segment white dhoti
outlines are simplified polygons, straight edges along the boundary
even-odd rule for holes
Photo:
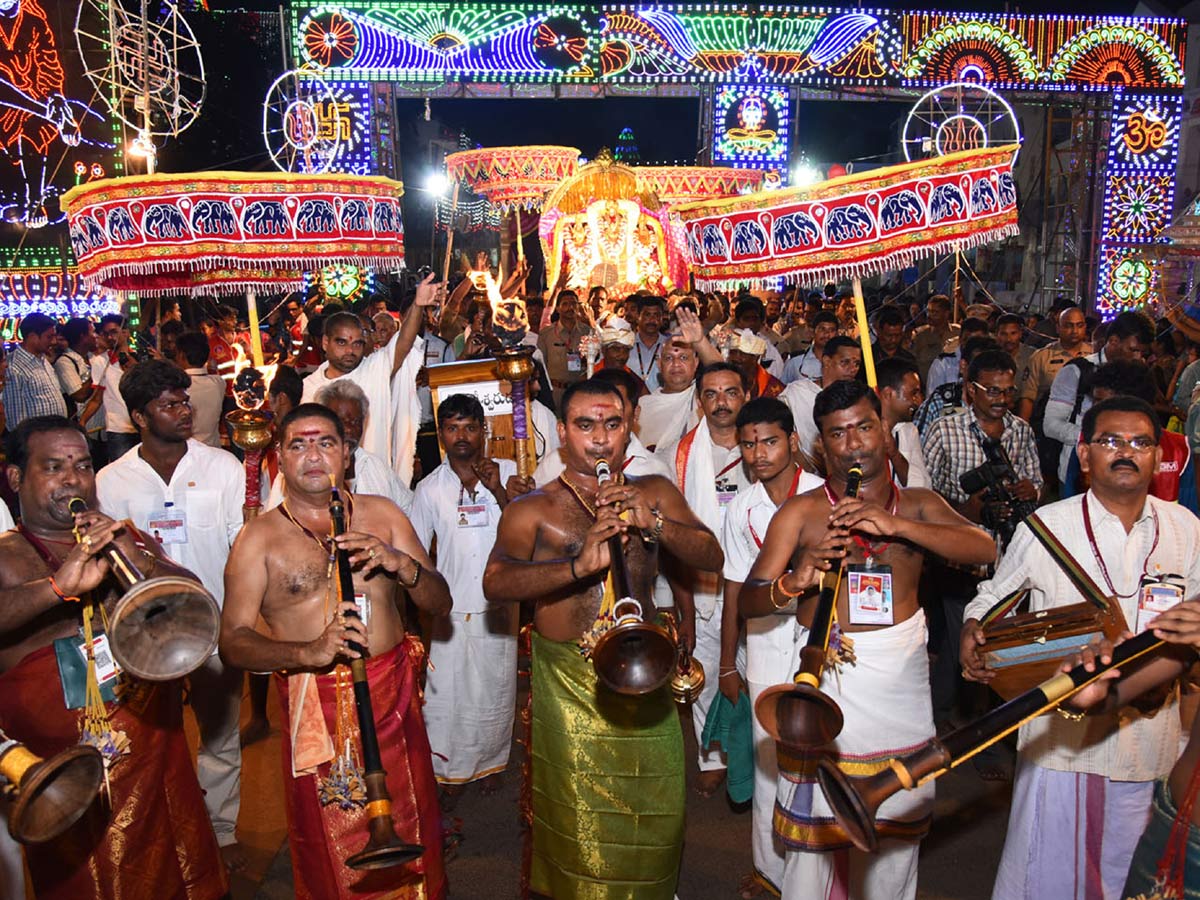
[[[715,599],[715,606],[712,599],[698,592],[694,596],[696,607],[695,625],[696,643],[692,656],[701,663],[706,674],[705,683],[700,695],[691,705],[691,715],[698,748],[698,767],[701,772],[727,769],[726,755],[718,744],[709,749],[704,749],[702,735],[708,712],[718,692],[721,638],[721,621],[724,604],[722,599]],[[745,672],[745,645],[740,644],[735,662],[739,672]],[[701,581],[716,579],[706,578],[711,573],[701,573]]]
[[[889,760],[920,745],[934,735],[929,680],[924,613],[920,612],[894,627],[853,634],[857,664],[844,666],[840,675],[826,669],[820,688],[843,709],[844,729],[828,748],[795,757],[781,755],[775,830],[787,850],[782,889],[783,900],[911,900],[916,896],[918,843],[928,831],[933,813],[934,787],[932,781],[911,791],[902,791],[883,802],[876,816],[876,830],[881,840],[881,852],[872,855],[855,850],[834,817],[816,781],[817,762],[823,757],[833,757],[843,771],[852,776],[871,775],[886,767]],[[797,641],[796,665],[799,648],[808,637],[805,631]]]
[[[1049,769],[1021,760],[1016,773],[1006,839],[992,897],[997,900],[1120,900],[1138,840],[1149,822],[1155,782],[1118,782],[1101,775]]]
[[[778,780],[778,766],[775,742],[761,725],[756,716],[751,716],[755,758],[755,770],[752,806],[752,857],[756,877],[778,894],[783,882],[785,855],[782,843],[774,833],[773,820]],[[794,671],[791,667],[796,643],[797,624],[794,613],[746,619],[746,681],[752,710],[758,698],[768,687],[791,680]]]
[[[434,774],[439,783],[460,784],[486,777],[506,769],[512,741],[516,699],[518,611],[515,605],[505,604],[481,613],[452,613],[434,618],[429,651],[429,663],[423,712],[433,757]]]

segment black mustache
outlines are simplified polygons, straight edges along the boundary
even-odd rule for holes
[[[1110,470],[1114,471],[1119,467],[1128,467],[1136,472],[1141,470],[1139,468],[1132,460],[1122,458],[1116,460],[1110,464]]]

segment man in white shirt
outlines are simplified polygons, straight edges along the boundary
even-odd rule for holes
[[[126,333],[122,316],[110,314],[102,317],[98,334],[100,341],[100,352],[91,359],[93,383],[103,388],[104,437],[107,460],[115,460],[138,443],[139,438],[120,392],[120,382],[123,374],[122,359],[125,355]]]
[[[1154,334],[1149,320],[1139,312],[1127,311],[1118,315],[1107,327],[1107,338],[1098,351],[1078,361],[1072,360],[1063,366],[1052,382],[1044,420],[1044,430],[1047,437],[1063,442],[1057,474],[1061,485],[1066,483],[1072,452],[1080,434],[1080,422],[1091,404],[1083,374],[1104,363],[1121,360],[1143,360],[1149,349]]]
[[[406,484],[411,483],[416,435],[420,413],[414,378],[423,361],[423,345],[418,340],[426,308],[437,303],[444,289],[442,285],[432,283],[432,274],[417,286],[416,296],[399,331],[380,353],[366,355],[366,336],[359,317],[351,313],[337,313],[325,320],[322,344],[326,359],[304,382],[303,402],[311,402],[322,387],[341,378],[347,378],[362,388],[376,414],[364,432],[362,446],[379,457],[389,460]],[[393,415],[393,376],[397,376],[396,401],[406,400],[407,421],[401,424],[406,428],[411,427],[411,445],[394,454],[392,445]]]
[[[1034,897],[1119,899],[1135,846],[1148,821],[1155,782],[1169,773],[1179,753],[1180,719],[1173,692],[1157,714],[1142,715],[1128,708],[1085,717],[1074,714],[1042,716],[1022,725],[1008,832],[993,894],[994,900]],[[1184,507],[1149,496],[1149,487],[1160,460],[1161,427],[1152,406],[1137,398],[1119,396],[1095,404],[1083,417],[1078,448],[1081,469],[1092,477],[1090,491],[1040,508],[1036,515],[1103,593],[1117,599],[1130,630],[1143,631],[1162,597],[1194,598],[1200,590],[1200,521]],[[981,656],[987,649],[979,622],[989,609],[1016,590],[1029,588],[1031,612],[1081,602],[1081,592],[1025,523],[1020,524],[992,579],[980,584],[977,596],[966,608],[960,651],[966,678],[986,682],[994,677]]]
[[[433,618],[423,712],[433,755],[434,774],[446,794],[452,798],[469,782],[485,779],[485,792],[492,793],[508,762],[515,716],[519,611],[514,603],[489,604],[482,591],[482,577],[502,511],[508,501],[504,484],[517,473],[513,460],[492,460],[483,455],[486,425],[483,408],[474,396],[459,393],[444,400],[438,408],[438,432],[446,453],[445,461],[418,484],[410,518],[419,540],[433,555],[453,597],[453,611]]]
[[[672,479],[698,519],[716,535],[723,535],[727,507],[739,492],[751,483],[744,466],[735,421],[747,398],[740,370],[728,363],[716,363],[703,367],[697,377],[697,391],[704,419],[681,439],[658,449],[655,455],[670,467]],[[692,572],[674,572],[671,579],[682,587],[676,594],[681,639],[694,643],[693,655],[709,674],[720,670],[723,584],[720,574]],[[701,773],[695,788],[703,797],[713,794],[724,780],[726,765],[723,752],[700,749],[698,762]],[[692,716],[697,741],[700,745],[705,720],[717,691],[717,679],[709,677],[699,698],[693,703]]]
[[[74,417],[84,427],[94,460],[99,459],[101,433],[104,427],[102,407],[103,392],[93,384],[90,358],[97,348],[98,342],[93,324],[85,318],[73,318],[62,326],[61,333],[68,346],[55,362],[54,367],[62,392],[74,405]]]
[[[719,689],[735,706],[741,685],[736,664],[740,627],[737,597],[756,559],[775,511],[788,497],[821,487],[822,479],[801,469],[794,461],[797,445],[791,410],[778,398],[757,398],[746,403],[736,417],[743,462],[756,480],[730,502],[726,516],[722,544],[725,554],[721,661],[717,676]],[[754,872],[742,879],[742,896],[764,889],[778,894],[783,882],[784,850],[773,834],[773,820],[778,772],[775,743],[752,714],[755,767],[752,815],[752,848]],[[789,610],[745,620],[745,679],[751,710],[764,689],[791,679],[797,631],[795,611]]]
[[[438,446],[432,401],[432,393],[428,383],[428,367],[455,361],[455,354],[450,344],[428,328],[424,328],[422,336],[424,344],[424,363],[417,377],[417,390],[420,407],[420,428],[418,433],[416,449],[421,463],[422,473],[427,474],[435,469],[440,463],[440,451]]]
[[[699,423],[699,408],[696,400],[695,377],[700,363],[721,362],[721,356],[705,335],[703,325],[695,311],[688,306],[680,305],[674,311],[676,327],[672,337],[660,350],[660,388],[640,399],[638,419],[635,424],[638,440],[652,452],[660,445],[675,442]]]
[[[779,396],[792,410],[800,451],[809,468],[817,468],[813,463],[819,459],[819,431],[814,421],[813,410],[815,399],[822,389],[840,380],[855,379],[861,366],[862,356],[861,346],[857,340],[843,335],[837,335],[826,342],[822,352],[822,375],[818,382],[800,379],[787,386]]]
[[[316,402],[331,409],[341,421],[345,430],[345,439],[353,448],[348,469],[345,475],[347,489],[356,494],[367,494],[388,497],[408,515],[412,506],[413,492],[399,477],[384,459],[363,448],[360,443],[372,415],[370,403],[361,387],[348,379],[339,379],[323,387],[316,395]]]
[[[905,487],[931,487],[919,434],[911,419],[924,400],[918,368],[914,362],[901,357],[892,357],[881,362],[877,368],[877,381],[885,425],[893,439],[888,451],[889,461],[899,484]]]
[[[189,397],[190,377],[171,362],[153,359],[130,368],[121,381],[122,397],[139,429],[142,442],[102,469],[95,478],[99,506],[116,519],[128,518],[144,533],[157,539],[166,555],[195,574],[221,606],[224,599],[224,567],[234,539],[241,527],[245,483],[243,467],[231,453],[210,447],[192,438],[193,418]],[[198,778],[226,865],[235,870],[245,863],[235,835],[239,803],[241,757],[238,727],[241,699],[242,671],[225,665],[216,653],[190,676],[190,702],[199,727]]]
[[[194,439],[215,448],[221,448],[219,428],[225,393],[225,381],[219,376],[208,373],[207,366],[210,350],[207,338],[201,332],[185,332],[177,337],[175,361],[191,378],[189,393],[193,414]]]

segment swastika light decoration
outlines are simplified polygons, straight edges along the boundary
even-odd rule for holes
[[[249,288],[294,289],[304,286],[304,272],[338,263],[388,270],[403,266],[404,248],[399,199],[403,191],[402,184],[380,177],[323,174],[205,172],[102,180],[75,187],[62,198],[83,283],[112,290],[131,290],[147,295],[229,293]]]

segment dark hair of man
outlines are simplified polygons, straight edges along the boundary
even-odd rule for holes
[[[814,329],[821,324],[831,324],[836,327],[839,323],[836,314],[831,310],[822,310],[813,317],[811,325]]]
[[[46,331],[56,328],[56,321],[49,316],[41,313],[33,312],[24,317],[20,324],[20,333],[23,340],[33,335],[43,335]]]
[[[746,425],[763,424],[777,424],[786,435],[792,435],[795,429],[794,420],[790,407],[784,402],[776,398],[759,397],[748,401],[740,410],[736,419],[736,426],[739,430]]]
[[[268,394],[272,397],[279,394],[286,394],[293,408],[301,404],[303,392],[303,381],[300,375],[293,367],[280,365],[277,369],[275,375],[270,384]]]
[[[60,327],[60,332],[63,338],[73,350],[78,342],[87,332],[90,323],[89,319],[77,317],[70,319]]]
[[[207,338],[200,332],[191,331],[180,334],[176,340],[176,350],[183,355],[190,368],[198,368],[206,365],[210,356],[210,348]]]
[[[973,334],[978,334],[985,335],[989,333],[989,325],[987,320],[978,317],[971,316],[964,318],[960,326],[960,335]]]
[[[484,410],[480,402],[475,396],[468,394],[456,394],[447,398],[439,404],[437,412],[437,419],[439,426],[451,419],[464,419],[473,420],[484,426],[486,422]]]
[[[560,420],[566,424],[568,411],[572,401],[576,396],[595,397],[615,397],[624,409],[624,401],[619,391],[614,384],[593,378],[570,384],[563,393],[559,410]]]
[[[118,314],[111,313],[102,316],[99,323],[98,330],[109,324],[117,324],[123,328],[125,324],[125,320],[124,317]]]
[[[760,315],[765,315],[765,308],[761,301],[751,296],[740,299],[735,306],[734,315],[735,320],[742,317],[746,313],[757,313]]]
[[[362,330],[363,326],[361,321],[357,314],[340,310],[324,319],[323,330],[324,335],[332,334],[333,330],[339,327],[344,327]]]
[[[928,297],[927,304],[939,306],[947,310],[952,309],[952,304],[950,298],[944,294],[935,294]]]
[[[839,335],[830,339],[823,348],[822,355],[828,357],[833,357],[841,348],[848,348],[861,350],[861,345],[857,340],[844,335]]]
[[[905,377],[910,374],[919,376],[919,369],[914,363],[901,357],[894,357],[879,362],[876,367],[877,384],[880,390],[887,388],[898,391],[902,388]]]
[[[166,391],[187,390],[191,383],[190,377],[175,364],[164,360],[151,359],[137,364],[123,374],[121,378],[119,388],[121,396],[129,412],[144,412],[149,403],[157,399]]]
[[[694,314],[699,314],[697,304],[692,300],[686,299],[678,302],[674,308],[673,312],[677,311],[681,308],[687,309]]]
[[[86,437],[86,432],[79,423],[57,415],[46,415],[32,417],[22,420],[17,427],[5,436],[6,464],[14,466],[23,473],[28,462],[29,441],[34,435],[64,431],[72,431]]]
[[[556,299],[557,304],[569,299],[579,301],[578,293],[572,289],[565,289],[560,291]]]
[[[907,316],[897,307],[890,305],[886,305],[881,307],[876,315],[875,322],[876,329],[886,326],[899,326],[903,327],[907,321]]]
[[[1025,323],[1023,318],[1019,314],[1013,313],[1005,313],[998,318],[997,323],[997,329],[1005,325],[1016,325],[1024,330]]]
[[[623,390],[631,406],[630,413],[638,406],[642,387],[637,376],[623,369],[613,369],[605,368],[595,373],[593,379],[614,385]]]
[[[961,355],[962,359],[966,361],[969,366],[975,356],[983,352],[1001,349],[997,340],[989,336],[976,336],[968,339],[962,346],[962,351]]]
[[[968,364],[967,379],[975,383],[984,372],[1016,372],[1016,365],[1011,355],[1002,350],[992,349],[987,349],[976,354]]]
[[[650,307],[658,307],[665,312],[668,305],[664,297],[653,295],[647,296],[636,296],[634,304],[636,309],[639,313]]]
[[[1153,338],[1153,330],[1147,317],[1137,311],[1126,311],[1119,314],[1108,326],[1106,340],[1115,337],[1121,341],[1136,335],[1140,343],[1149,346]]]
[[[339,439],[344,442],[345,438],[345,429],[339,417],[329,408],[317,403],[309,402],[299,404],[283,417],[279,424],[277,431],[277,440],[282,445],[291,425],[298,420],[308,418],[317,418],[325,420],[333,426]]]
[[[840,380],[820,391],[814,401],[813,412],[813,420],[820,432],[822,419],[830,414],[850,408],[866,398],[877,415],[882,418],[882,409],[880,401],[875,391],[863,382],[855,380]]]
[[[170,320],[161,324],[160,329],[160,333],[164,338],[170,335],[178,336],[184,333],[188,330],[186,325],[181,320]]]
[[[704,365],[698,369],[696,377],[696,386],[698,394],[702,389],[703,383],[705,377],[711,374],[721,372],[729,372],[738,376],[740,381],[742,378],[742,373],[740,369],[729,363],[723,361]]]
[[[1092,405],[1084,415],[1081,424],[1081,434],[1084,442],[1090,443],[1094,437],[1099,416],[1107,412],[1123,412],[1140,414],[1146,417],[1151,424],[1156,444],[1161,442],[1162,427],[1152,406],[1144,400],[1134,396],[1118,395]]]
[[[1086,389],[1090,392],[1098,388],[1107,389],[1115,395],[1132,396],[1153,404],[1157,396],[1157,390],[1149,367],[1143,362],[1135,360],[1120,360],[1105,363],[1097,367],[1085,376],[1087,381]]]

